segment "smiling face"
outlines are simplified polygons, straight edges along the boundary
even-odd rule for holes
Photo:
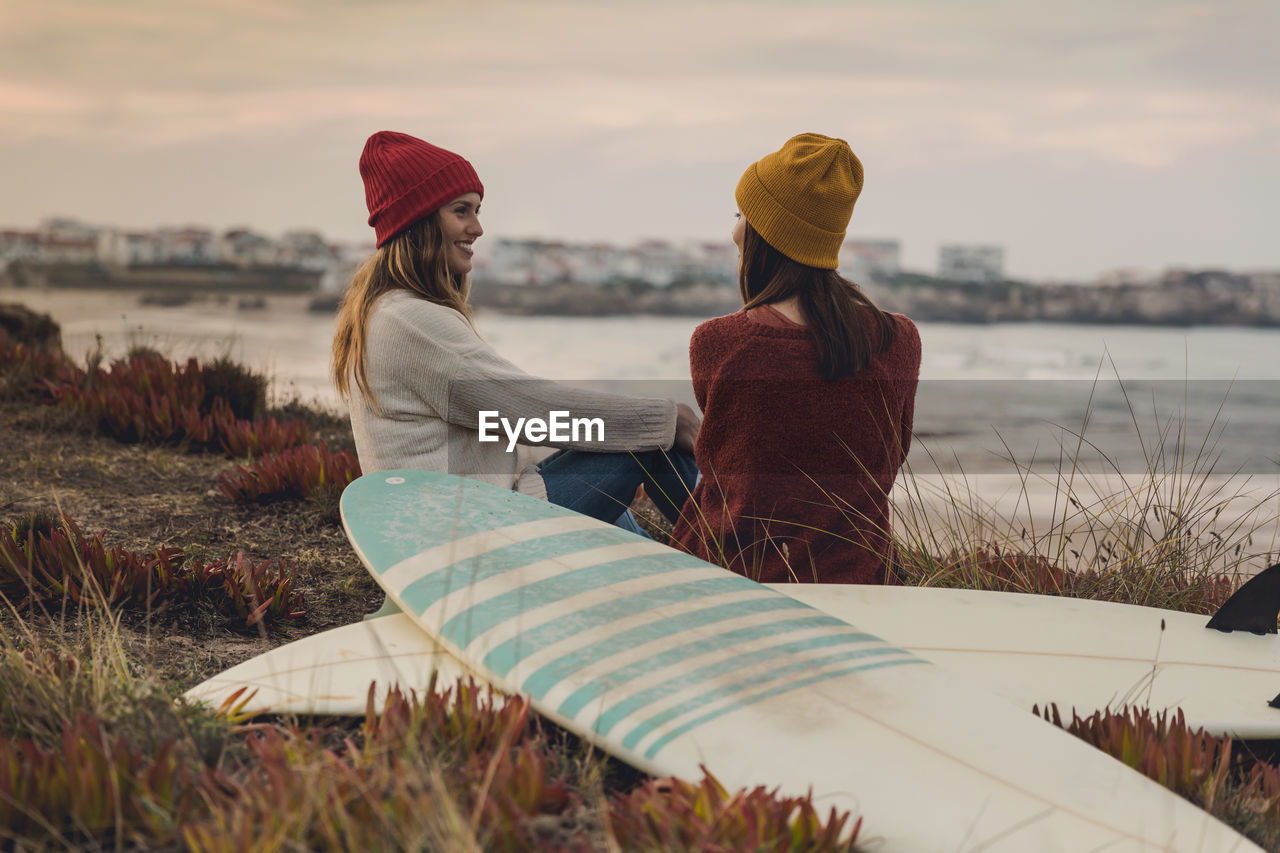
[[[438,219],[444,238],[445,255],[449,271],[452,275],[461,276],[468,274],[472,270],[473,242],[484,233],[478,218],[482,198],[478,193],[472,192],[456,198],[439,209]]]

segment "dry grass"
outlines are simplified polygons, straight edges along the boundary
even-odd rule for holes
[[[783,799],[764,791],[727,793],[711,779],[694,786],[643,780],[531,716],[521,700],[498,703],[469,686],[396,699],[361,725],[338,719],[242,721],[183,703],[180,691],[270,647],[359,618],[382,599],[325,508],[313,501],[239,506],[217,492],[218,477],[232,467],[224,457],[173,447],[130,446],[102,437],[65,409],[16,394],[0,402],[0,522],[38,513],[66,513],[109,546],[143,550],[177,546],[196,558],[243,552],[251,561],[291,558],[308,613],[301,625],[259,625],[246,634],[213,610],[138,612],[64,602],[27,615],[0,601],[0,844],[11,848],[316,849],[716,849],[845,850],[853,848],[860,826],[847,814],[820,819],[808,801]],[[901,571],[908,582],[1074,595],[1196,611],[1211,609],[1243,577],[1270,560],[1276,544],[1259,539],[1277,520],[1268,508],[1276,493],[1259,496],[1219,485],[1208,439],[1189,457],[1167,458],[1154,449],[1142,474],[1083,470],[1078,451],[1087,444],[1085,424],[1049,479],[1010,458],[1020,488],[1012,512],[985,502],[959,471],[940,478],[933,494],[925,477],[909,473],[893,507]],[[1276,837],[1273,802],[1259,804],[1241,777],[1227,778],[1219,749],[1211,800],[1234,804],[1221,815],[1271,845]],[[351,447],[343,423],[312,414],[307,425],[333,448]],[[1052,494],[1052,513],[1040,513],[1037,495]],[[0,389],[26,387],[10,375]]]
[[[1099,599],[1198,613],[1211,613],[1240,583],[1280,559],[1280,490],[1262,478],[1217,470],[1216,444],[1222,439],[1222,428],[1212,426],[1205,436],[1188,436],[1183,424],[1167,421],[1146,427],[1131,404],[1134,442],[1143,460],[1139,471],[1127,471],[1106,458],[1090,469],[1082,460],[1096,455],[1088,437],[1088,412],[1078,429],[1063,429],[1057,461],[1048,472],[1007,452],[1010,487],[1000,501],[987,499],[961,469],[930,455],[931,472],[906,470],[893,497],[893,526],[904,583],[985,588]],[[1164,451],[1170,445],[1181,448],[1176,454]]]
[[[235,468],[225,457],[184,447],[123,444],[100,435],[66,407],[41,405],[26,397],[0,399],[0,520],[6,528],[37,513],[71,517],[106,549],[178,549],[195,561],[240,552],[252,563],[285,557],[296,567],[295,588],[305,598],[306,619],[243,626],[211,607],[123,607],[92,598],[105,584],[88,584],[79,603],[64,595],[21,610],[17,601],[0,600],[0,846],[6,849],[375,850],[668,850],[670,837],[686,838],[702,849],[736,849],[745,837],[761,850],[851,851],[857,830],[848,814],[819,819],[809,800],[782,798],[765,791],[729,794],[707,779],[701,786],[666,786],[640,776],[533,716],[523,701],[496,702],[485,692],[467,685],[389,700],[384,711],[360,721],[332,718],[241,720],[184,702],[181,692],[230,666],[294,639],[354,621],[377,606],[382,594],[357,562],[324,501],[289,500],[255,505],[234,503],[218,491],[219,477]],[[349,450],[352,439],[343,422],[295,406],[281,416],[302,420],[331,447]],[[646,818],[659,806],[687,823],[676,837]]]

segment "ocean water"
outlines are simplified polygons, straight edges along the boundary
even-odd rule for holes
[[[929,323],[920,325],[924,354],[915,425],[923,445],[942,457],[955,457],[967,471],[988,473],[1005,456],[1031,461],[1034,456],[1056,455],[1060,445],[1096,442],[1124,467],[1143,466],[1153,451],[1182,452],[1213,446],[1222,467],[1262,474],[1280,466],[1280,330],[1017,324],[982,326]],[[271,297],[263,310],[239,310],[236,301],[208,299],[179,307],[144,306],[133,293],[0,290],[0,300],[22,302],[59,320],[67,352],[80,356],[101,344],[112,355],[138,343],[154,346],[176,358],[227,353],[271,375],[276,399],[294,397],[336,408],[341,406],[327,375],[334,317],[306,311],[306,297]],[[620,391],[661,394],[692,402],[686,347],[697,318],[645,317],[570,318],[508,316],[483,312],[477,320],[481,333],[501,353],[530,373],[558,380],[591,380]]]
[[[903,483],[946,496],[959,488],[1005,523],[1018,524],[1020,514],[1040,523],[1058,513],[1063,497],[1062,472],[1089,482],[1098,497],[1143,481],[1166,481],[1191,472],[1225,494],[1242,495],[1216,523],[1263,517],[1264,550],[1277,544],[1272,506],[1280,489],[1280,330],[1213,327],[1185,328],[1043,324],[970,325],[923,323],[920,327],[924,356],[915,423],[916,436]],[[305,297],[270,297],[262,310],[240,310],[235,299],[206,299],[178,307],[143,306],[135,293],[0,290],[0,302],[20,302],[51,315],[62,325],[64,348],[77,357],[101,344],[110,356],[137,344],[153,346],[175,358],[228,354],[269,374],[276,400],[294,398],[338,409],[342,407],[327,377],[334,316],[307,312]],[[692,402],[686,346],[698,319],[647,316],[594,318],[520,317],[480,313],[478,330],[499,352],[530,373],[561,381],[582,381],[626,393],[657,394]]]

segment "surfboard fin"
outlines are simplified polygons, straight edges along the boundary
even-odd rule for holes
[[[1222,605],[1205,626],[1224,632],[1247,631],[1260,635],[1277,632],[1277,620],[1280,616],[1280,563],[1269,567],[1246,582]]]
[[[372,613],[366,614],[363,618],[364,621],[372,620],[402,612],[400,608],[391,600],[389,596],[384,596],[384,602],[378,610]]]

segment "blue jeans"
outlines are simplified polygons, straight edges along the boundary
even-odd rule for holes
[[[646,493],[666,518],[674,523],[679,517],[684,503],[696,483],[698,472],[693,455],[678,450],[664,451],[657,450],[635,453],[602,453],[573,450],[561,450],[538,463],[538,470],[545,483],[549,502],[609,523],[617,523],[627,510],[639,485],[644,484]]]

